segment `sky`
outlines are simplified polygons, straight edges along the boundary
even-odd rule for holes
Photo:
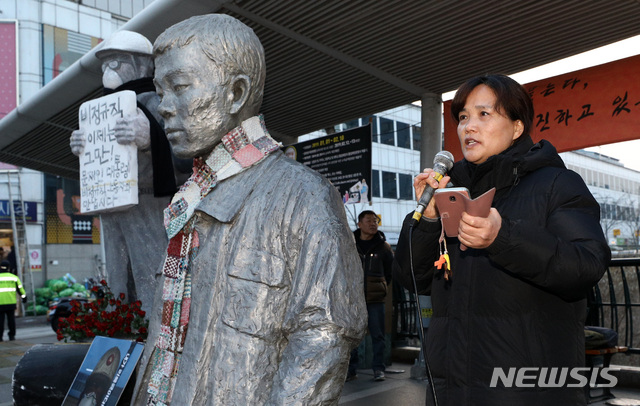
[[[564,59],[511,75],[513,79],[523,84],[602,64],[640,54],[640,36],[637,36]],[[594,151],[620,160],[625,167],[640,171],[640,140],[635,140],[588,148],[587,150]],[[443,93],[443,100],[449,100],[453,98],[454,92]]]

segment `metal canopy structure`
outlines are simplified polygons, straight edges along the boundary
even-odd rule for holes
[[[265,47],[267,67],[265,96],[262,111],[271,132],[286,143],[294,141],[297,136],[418,100],[427,94],[439,94],[453,90],[463,81],[473,75],[490,72],[512,74],[640,34],[640,4],[636,1],[565,0],[472,1],[416,0],[334,0],[312,1],[286,0],[156,0],[123,27],[141,33],[152,41],[168,26],[194,15],[216,12],[231,14],[253,28]],[[77,112],[81,102],[101,96],[101,71],[95,53],[99,45],[0,121],[0,161],[71,178],[78,178],[78,159],[69,152],[69,133],[78,126]]]

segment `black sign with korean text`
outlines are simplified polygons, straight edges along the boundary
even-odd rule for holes
[[[371,171],[372,155],[371,126],[367,125],[338,133],[326,135],[316,139],[295,144],[288,146],[283,149],[286,155],[306,165],[324,175],[338,190],[345,204],[368,203],[371,199]]]

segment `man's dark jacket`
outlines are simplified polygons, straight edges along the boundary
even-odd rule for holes
[[[387,287],[392,277],[392,272],[393,252],[384,235],[380,230],[373,238],[373,244],[368,250],[364,251],[360,242],[361,229],[358,229],[354,231],[358,253],[362,262],[364,272],[365,296],[367,303],[384,303],[387,292]]]
[[[536,145],[527,136],[511,148],[479,165],[474,165],[463,160],[455,164],[450,173],[453,185],[467,187],[473,199],[493,187],[497,189],[493,204],[503,219],[497,239],[487,248],[460,250],[457,238],[446,238],[452,266],[452,277],[446,281],[442,270],[434,269],[433,264],[439,257],[438,240],[441,233],[440,222],[421,221],[413,231],[413,255],[418,289],[421,294],[430,294],[434,311],[427,334],[427,351],[440,405],[510,405],[585,405],[584,388],[567,388],[566,383],[577,383],[569,379],[561,388],[542,388],[534,378],[523,383],[535,385],[531,388],[505,388],[500,380],[495,388],[490,386],[495,367],[500,367],[505,374],[509,374],[509,368],[584,367],[584,321],[587,308],[585,294],[602,276],[610,259],[610,252],[599,223],[599,207],[578,174],[566,169],[554,146],[544,140]],[[394,276],[405,287],[412,290],[409,263],[409,215],[405,221],[397,246]],[[557,371],[556,381],[560,380],[561,371]],[[528,371],[527,376],[537,375]]]

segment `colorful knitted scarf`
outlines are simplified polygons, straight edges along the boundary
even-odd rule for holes
[[[194,170],[192,175],[174,196],[171,203],[164,213],[164,223],[169,239],[166,258],[163,267],[164,280],[162,317],[160,330],[150,362],[151,366],[151,375],[147,391],[149,395],[148,405],[168,405],[171,401],[187,331],[191,298],[191,265],[198,251],[199,241],[193,214],[200,201],[222,180],[232,176],[259,162],[275,150],[279,149],[281,145],[270,137],[266,129],[262,115],[244,121],[241,125],[224,136],[221,142],[205,160],[198,158],[194,159]]]

